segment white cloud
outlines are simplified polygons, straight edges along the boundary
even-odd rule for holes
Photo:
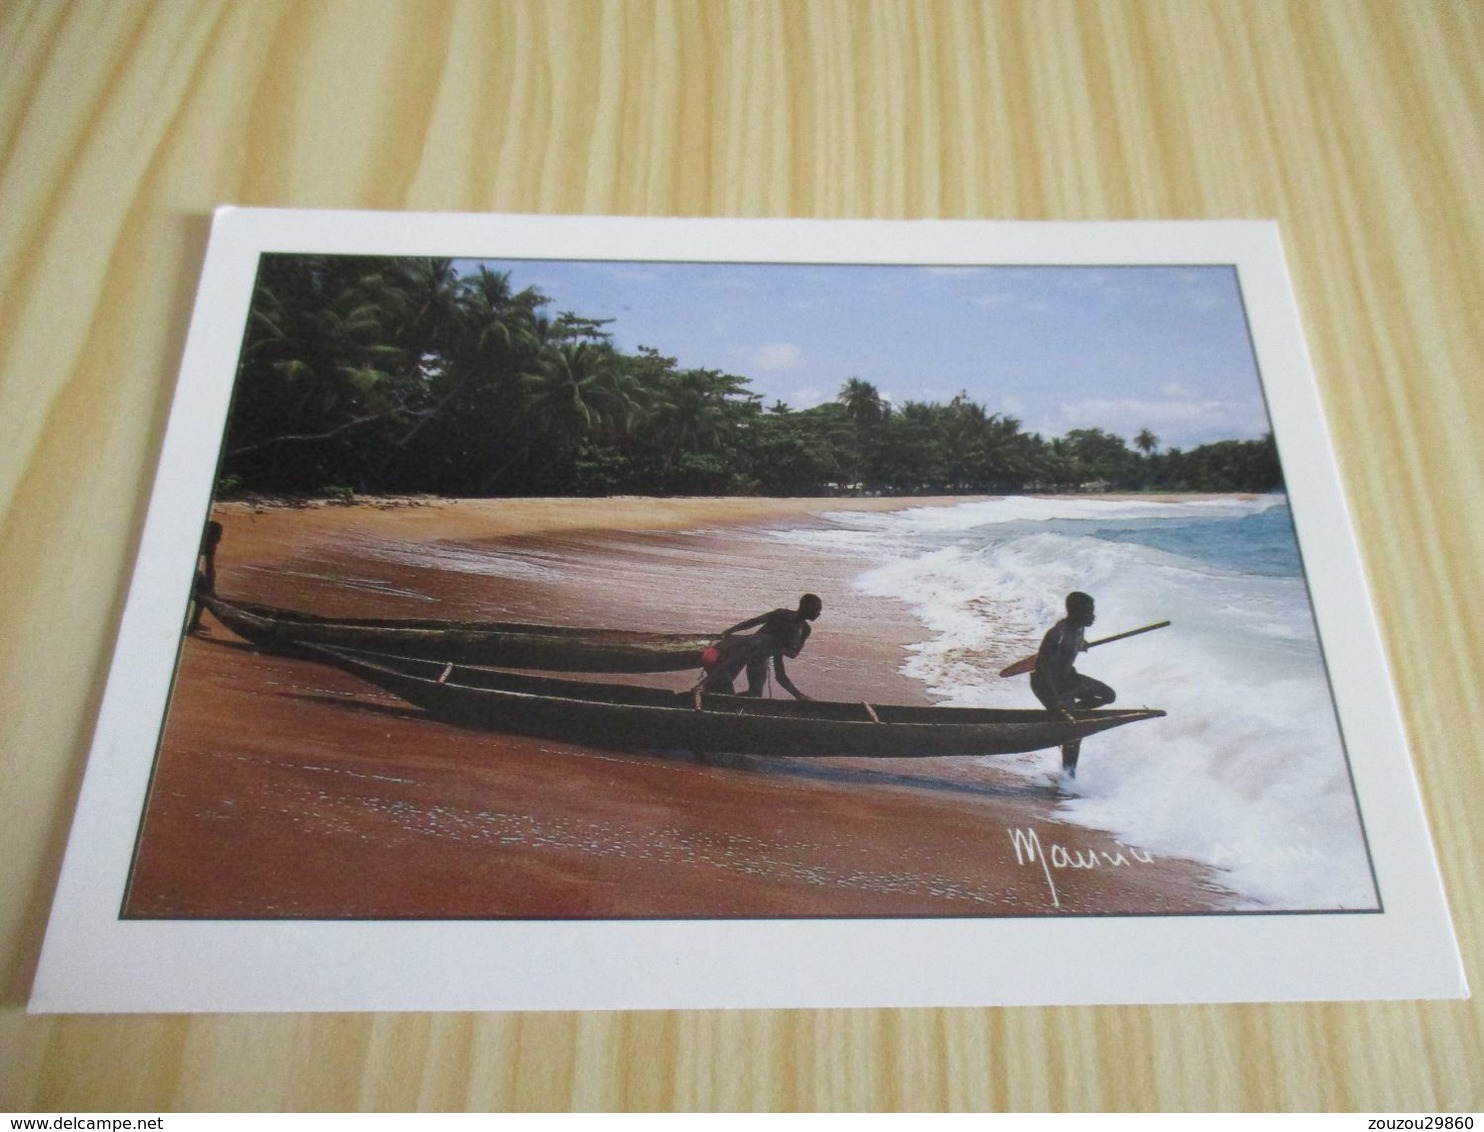
[[[1018,297],[1014,292],[1004,291],[985,293],[971,300],[974,305],[985,308],[994,308],[1009,305],[1015,302]]]
[[[797,368],[803,362],[803,354],[799,347],[791,343],[772,343],[762,346],[753,352],[751,362],[757,369],[768,372]]]

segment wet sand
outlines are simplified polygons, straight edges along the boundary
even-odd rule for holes
[[[1054,750],[1015,759],[1047,772],[1029,778],[986,759],[722,759],[623,753],[448,727],[332,668],[255,651],[207,616],[205,633],[186,637],[125,909],[126,916],[178,918],[620,918],[1149,914],[1220,910],[1232,902],[1201,865],[1155,857],[1054,818]],[[863,562],[806,551],[769,536],[766,529],[820,523],[828,510],[921,506],[929,500],[616,500],[421,501],[310,507],[223,505],[217,587],[222,596],[335,615],[496,619],[708,633],[815,591],[826,607],[807,649],[788,669],[800,688],[819,698],[927,704],[922,686],[898,673],[905,649],[924,634],[905,606],[859,595],[850,584]],[[1025,642],[1006,641],[1004,655],[984,658],[987,673],[1024,652]],[[682,689],[693,673],[622,678]]]

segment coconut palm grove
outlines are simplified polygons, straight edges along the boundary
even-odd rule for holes
[[[657,345],[626,354],[615,347],[603,321],[552,308],[551,300],[533,288],[514,290],[509,275],[485,268],[462,274],[449,259],[276,255],[261,258],[219,472],[218,497],[255,493],[318,495],[425,493],[456,497],[635,494],[812,496],[850,493],[927,494],[1110,491],[1273,491],[1283,485],[1272,436],[1160,451],[1159,438],[1146,428],[1128,440],[1094,427],[1046,438],[960,394],[948,402],[889,403],[872,384],[844,374],[836,400],[804,409],[763,402],[746,377],[715,369],[682,368]]]

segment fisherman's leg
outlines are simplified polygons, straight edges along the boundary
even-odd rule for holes
[[[1092,678],[1079,674],[1074,694],[1075,705],[1079,709],[1093,709],[1113,703],[1116,699],[1116,693],[1111,687]]]
[[[1075,778],[1080,751],[1081,741],[1075,740],[1063,745],[1061,749],[1062,755],[1062,770],[1070,778]]]
[[[701,687],[704,692],[714,694],[735,694],[734,679],[722,672],[712,672],[705,677]]]
[[[746,668],[748,687],[744,695],[761,698],[766,685],[768,661],[767,655],[750,659]]]
[[[206,577],[198,572],[190,603],[190,616],[187,628],[188,632],[196,632],[200,630],[204,607],[200,600],[200,594],[205,593],[212,593],[212,589],[207,588],[208,584]]]
[[[1048,683],[1043,680],[1039,672],[1032,672],[1030,683],[1032,692],[1045,709],[1052,712],[1061,711],[1061,704],[1055,692]]]
[[[721,640],[715,647],[718,654],[716,659],[706,670],[706,674],[703,690],[709,693],[735,695],[735,681],[746,665],[746,638],[728,637]]]

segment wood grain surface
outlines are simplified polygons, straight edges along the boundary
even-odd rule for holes
[[[417,1109],[1278,1109],[1459,1111],[1484,1107],[1484,1045],[1477,1001],[1168,1007],[508,1015],[26,1017],[26,1000],[168,411],[214,205],[668,215],[925,218],[1278,218],[1469,973],[1477,985],[1484,951],[1484,703],[1473,661],[1484,652],[1484,275],[1484,8],[1471,0],[1251,0],[924,2],[646,0],[642,2],[6,1],[0,8],[0,811],[1,1108],[14,1110]]]

